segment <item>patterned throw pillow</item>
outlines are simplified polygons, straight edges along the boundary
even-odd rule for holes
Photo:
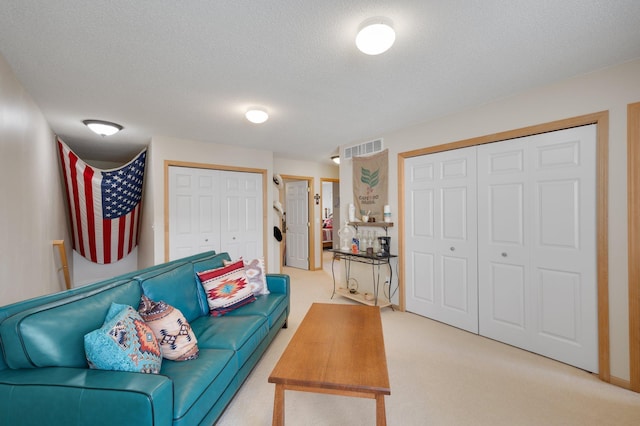
[[[264,258],[258,258],[250,261],[243,260],[245,273],[252,291],[255,296],[270,294],[267,286],[264,263]],[[228,265],[232,263],[231,261],[223,260],[224,265]]]
[[[255,297],[248,283],[242,260],[239,260],[230,264],[220,268],[199,272],[197,274],[204,288],[211,316],[220,316],[246,304],[255,301]]]
[[[153,332],[133,307],[126,305],[112,303],[102,327],[89,333],[84,336],[85,353],[90,368],[95,369],[150,373],[158,374],[161,368],[162,356],[161,350]]]
[[[170,360],[179,361],[184,361],[198,358],[199,352],[196,337],[184,315],[176,308],[167,304],[163,301],[155,302],[143,294],[138,308],[138,312],[146,323],[152,330],[160,346],[163,357]]]

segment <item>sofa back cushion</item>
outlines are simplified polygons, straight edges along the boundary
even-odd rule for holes
[[[69,297],[27,309],[8,318],[0,324],[0,334],[6,363],[10,368],[61,367],[87,367],[84,346],[84,335],[101,327],[112,302],[137,306],[141,295],[140,284],[133,280],[112,281],[105,286],[86,293],[79,293]]]
[[[189,322],[190,322],[203,315],[200,305],[198,291],[199,283],[194,276],[191,263],[183,263],[181,264],[174,264],[168,267],[158,269],[134,277],[141,283],[143,293],[149,298],[157,302],[162,301],[178,309]],[[138,306],[139,300],[138,300],[134,306]]]

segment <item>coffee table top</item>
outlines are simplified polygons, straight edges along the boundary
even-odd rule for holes
[[[308,388],[356,392],[372,392],[389,395],[390,389],[379,307],[360,305],[332,304],[314,303],[309,310],[272,372],[268,380],[271,383]]]

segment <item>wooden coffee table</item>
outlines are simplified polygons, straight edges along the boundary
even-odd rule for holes
[[[376,399],[377,425],[386,425],[386,416],[384,395],[390,395],[390,389],[379,307],[356,305],[314,303],[309,310],[269,377],[268,382],[275,384],[273,425],[284,425],[284,390],[292,390]]]

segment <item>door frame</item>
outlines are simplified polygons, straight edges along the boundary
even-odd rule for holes
[[[629,330],[630,380],[630,389],[636,392],[640,392],[640,102],[627,105],[627,174],[628,208],[628,268]]]
[[[268,260],[267,225],[267,170],[263,169],[229,166],[224,165],[190,162],[171,160],[164,160],[164,252],[165,262],[169,261],[170,242],[169,237],[170,212],[169,209],[169,166],[179,167],[241,172],[262,174],[263,230],[263,248],[264,258]]]
[[[319,226],[320,237],[319,240],[319,247],[320,253],[324,253],[324,248],[322,244],[322,216],[323,194],[323,183],[339,183],[341,179],[335,178],[320,178],[320,197],[319,201],[320,209],[320,214],[321,220]],[[324,261],[323,256],[320,256],[320,269],[324,268]],[[336,224],[334,220],[333,227],[333,231],[334,235],[340,227],[336,228]],[[334,211],[335,214],[335,208]]]
[[[310,225],[307,227],[308,239],[309,267],[309,271],[315,271],[315,237],[314,239],[315,232],[311,232],[314,228],[311,224],[315,223],[315,212],[311,194],[312,194],[314,186],[314,178],[307,176],[288,175],[282,174],[281,176],[283,180],[283,185],[288,181],[307,181],[308,190],[307,194],[308,212],[308,221]],[[282,265],[284,259],[282,256],[280,265]],[[285,203],[284,209],[286,213],[287,208]]]
[[[608,291],[608,160],[609,110],[594,113],[560,120],[502,132],[419,149],[399,153],[397,166],[398,176],[398,201],[399,217],[404,217],[405,198],[404,165],[405,159],[418,156],[455,149],[480,145],[586,125],[596,124],[596,215],[597,271],[598,347],[599,379],[611,383],[610,368],[609,300]],[[398,230],[399,242],[399,249],[398,265],[400,271],[404,271],[405,245],[404,239],[405,231],[404,222],[400,221]],[[404,274],[399,273],[399,302],[401,311],[405,311],[406,295],[405,291]]]

